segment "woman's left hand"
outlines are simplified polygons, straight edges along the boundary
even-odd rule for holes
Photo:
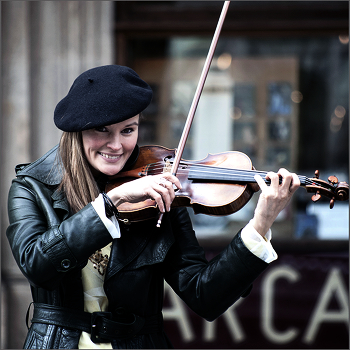
[[[260,235],[264,236],[270,228],[278,215],[288,204],[293,194],[300,186],[300,181],[298,177],[295,173],[291,173],[287,170],[282,168],[277,173],[271,172],[267,173],[266,178],[271,181],[270,185],[267,185],[260,175],[255,175],[255,179],[260,187],[261,191],[252,222],[253,226]],[[279,183],[279,176],[282,176],[282,184]]]

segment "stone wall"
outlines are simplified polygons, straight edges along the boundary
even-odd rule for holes
[[[15,175],[14,168],[16,164],[30,162],[39,157],[59,142],[61,132],[53,124],[53,112],[56,105],[66,94],[74,79],[82,72],[95,66],[114,63],[113,34],[113,1],[8,1],[1,3],[1,32],[2,50],[1,64],[2,86],[1,141],[1,262],[2,281],[1,318],[1,348],[21,348],[27,331],[25,323],[25,314],[31,299],[29,284],[19,270],[9,248],[5,233],[8,224],[7,213],[7,195],[11,182]]]

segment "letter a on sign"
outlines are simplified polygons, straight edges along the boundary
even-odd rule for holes
[[[348,293],[340,271],[338,268],[333,268],[330,272],[327,278],[324,286],[320,293],[320,295],[303,339],[304,342],[309,344],[314,342],[318,330],[322,322],[329,322],[333,323],[338,322],[344,322],[348,330],[349,327],[349,314]],[[335,297],[339,304],[339,310],[335,311],[326,310],[333,296]]]

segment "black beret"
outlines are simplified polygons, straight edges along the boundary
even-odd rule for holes
[[[114,124],[135,116],[144,110],[150,103],[152,99],[152,91],[149,85],[140,78],[135,71],[125,66],[113,65],[107,65],[98,67],[88,70],[77,77],[68,93],[57,105],[54,112],[54,121],[56,126],[61,130],[70,132],[75,131],[80,131],[103,126]]]

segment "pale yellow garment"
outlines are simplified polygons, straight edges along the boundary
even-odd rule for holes
[[[94,269],[92,262],[89,260],[86,266],[82,270],[82,279],[84,294],[84,311],[89,312],[106,311],[108,307],[108,300],[105,294],[103,287],[104,279],[105,275],[100,275],[96,269]],[[79,349],[112,349],[111,343],[96,343],[96,344],[91,341],[90,334],[82,331],[78,346]],[[102,254],[110,256],[111,244],[111,243],[102,249]]]

